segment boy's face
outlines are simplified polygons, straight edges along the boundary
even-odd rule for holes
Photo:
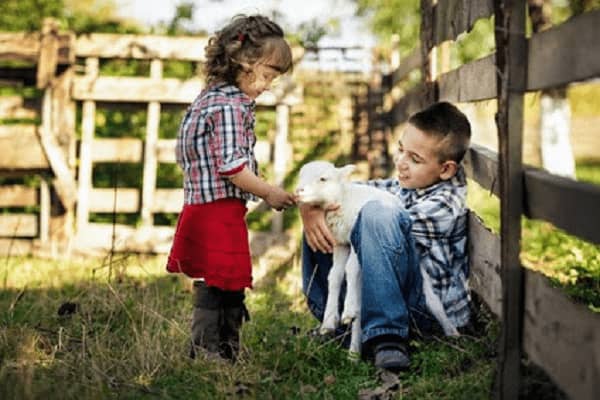
[[[452,161],[441,162],[438,157],[438,149],[440,145],[440,140],[434,136],[427,134],[409,123],[399,142],[398,152],[395,158],[396,167],[400,184],[403,188],[412,189],[425,188],[444,180],[451,178],[456,171],[456,163]]]
[[[263,92],[269,89],[273,81],[281,75],[277,68],[265,63],[257,63],[246,71],[239,72],[238,81],[238,88],[250,98],[255,99]]]

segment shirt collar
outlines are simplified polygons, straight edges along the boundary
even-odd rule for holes
[[[421,197],[425,195],[430,194],[436,191],[441,188],[449,185],[456,188],[461,187],[466,185],[466,176],[463,165],[460,163],[457,172],[452,178],[446,181],[441,181],[433,185],[423,188],[414,189],[414,192],[417,197]]]
[[[239,98],[240,102],[245,105],[253,107],[255,106],[255,100],[248,96],[236,86],[232,84],[225,82],[218,82],[211,85],[206,89],[211,90],[219,90],[227,95],[232,96]]]

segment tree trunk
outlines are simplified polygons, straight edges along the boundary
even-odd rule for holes
[[[543,168],[554,174],[575,179],[575,163],[570,139],[571,125],[570,119],[571,115],[570,105],[566,96],[566,88],[542,90],[540,102],[540,137],[541,157]],[[552,25],[551,20],[551,5],[549,0],[528,0],[528,6],[533,32],[536,33],[548,28]]]

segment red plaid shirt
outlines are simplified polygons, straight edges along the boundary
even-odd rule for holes
[[[246,166],[257,175],[258,168],[254,153],[256,138],[254,133],[255,113],[255,102],[234,85],[219,83],[206,87],[189,107],[181,123],[177,137],[176,152],[177,163],[182,168],[184,177],[184,204],[198,204],[211,202],[223,198],[239,198],[245,200],[257,200],[256,196],[240,189],[230,182],[228,177],[240,171]]]

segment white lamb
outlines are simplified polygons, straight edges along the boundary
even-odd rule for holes
[[[361,209],[368,201],[377,200],[396,207],[403,207],[399,198],[383,190],[367,185],[348,182],[348,178],[355,168],[354,164],[338,168],[326,161],[314,161],[304,165],[299,172],[299,181],[296,191],[300,203],[318,205],[326,209],[330,205],[340,205],[335,211],[326,211],[326,222],[336,241],[333,252],[333,264],[328,277],[328,296],[323,321],[320,328],[320,334],[333,333],[339,322],[339,295],[345,274],[347,282],[347,288],[341,320],[343,324],[352,324],[350,352],[360,353],[361,339],[361,272],[357,256],[350,242],[351,231]],[[439,298],[433,292],[431,280],[426,271],[422,270],[424,294],[428,308],[440,323],[446,335],[451,336],[459,335],[456,328],[449,320]]]

